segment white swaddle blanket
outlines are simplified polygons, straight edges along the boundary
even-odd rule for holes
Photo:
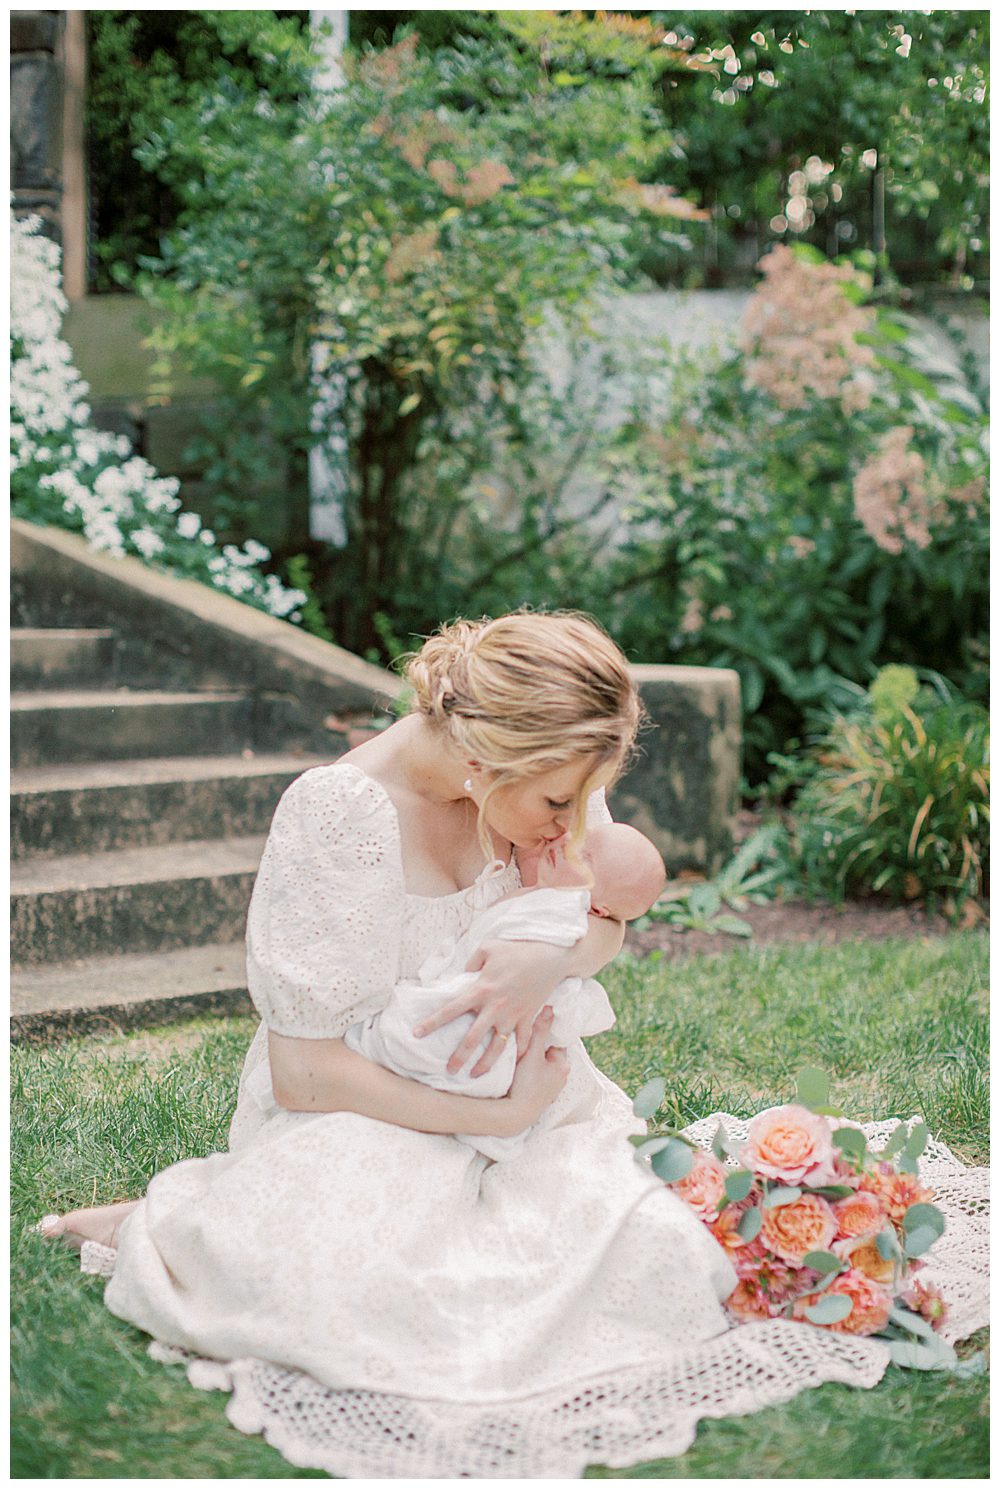
[[[350,1028],[344,1035],[345,1044],[380,1065],[444,1091],[483,1097],[503,1097],[510,1088],[518,1056],[513,1038],[489,1072],[475,1078],[469,1073],[488,1045],[488,1037],[457,1074],[448,1073],[447,1062],[475,1016],[466,1013],[420,1039],[411,1031],[424,1019],[469,990],[479,976],[464,969],[486,939],[532,940],[571,948],[586,934],[590,897],[586,888],[540,888],[500,901],[476,915],[467,931],[428,957],[420,967],[417,980],[398,981],[384,1009]],[[604,989],[594,980],[575,977],[561,981],[547,1000],[554,1013],[549,1045],[563,1046],[612,1027],[616,1019]],[[459,1139],[495,1160],[513,1156],[522,1147],[526,1134],[510,1137],[459,1134]]]

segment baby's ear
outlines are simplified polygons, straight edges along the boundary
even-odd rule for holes
[[[590,911],[590,913],[600,918],[612,918],[611,913],[607,907],[602,906],[592,905]]]

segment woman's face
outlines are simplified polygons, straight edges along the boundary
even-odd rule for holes
[[[521,848],[536,849],[561,837],[572,828],[576,801],[580,790],[597,772],[599,758],[591,756],[500,788],[490,799],[486,808],[486,819],[490,827],[503,839]],[[613,773],[613,765],[609,763],[596,779],[594,789],[610,780]]]

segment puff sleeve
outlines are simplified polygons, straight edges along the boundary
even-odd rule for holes
[[[286,790],[275,812],[252,895],[247,924],[247,975],[251,999],[268,1028],[277,1034],[303,1038],[339,1038],[354,1023],[382,1009],[398,977],[405,897],[395,808],[381,786],[352,766],[334,764],[306,771]]]
[[[607,805],[605,789],[601,787],[587,798],[585,821],[588,827],[609,823],[613,820],[611,812]]]

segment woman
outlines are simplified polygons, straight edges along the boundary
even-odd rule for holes
[[[229,1415],[243,1431],[262,1431],[293,1462],[347,1476],[569,1476],[593,1460],[618,1466],[685,1448],[700,1416],[750,1409],[831,1377],[872,1384],[883,1358],[853,1339],[799,1340],[818,1331],[780,1322],[729,1329],[721,1304],[736,1280],[727,1258],[685,1205],[633,1161],[626,1137],[640,1129],[625,1095],[576,1048],[546,1051],[545,998],[564,976],[594,974],[620,950],[622,926],[597,918],[575,949],[499,941],[483,948],[475,992],[441,1011],[429,1029],[471,1010],[476,1017],[452,1056],[455,1070],[492,1034],[476,1071],[488,1069],[513,1037],[521,1057],[509,1096],[495,1101],[440,1092],[377,1067],[342,1043],[347,1027],[381,1008],[398,978],[410,976],[432,948],[463,930],[476,909],[526,880],[547,842],[581,832],[632,747],[641,709],[622,654],[596,626],[580,616],[520,614],[442,629],[408,664],[413,712],[333,765],[306,772],[279,803],[254,891],[247,932],[249,990],[264,1021],[247,1056],[228,1152],[177,1164],[155,1177],[143,1201],[53,1220],[48,1232],[118,1247],[106,1304],[164,1344],[198,1355],[191,1379],[234,1390]],[[550,1105],[552,1121],[511,1162],[493,1165],[453,1133],[522,1133]]]

